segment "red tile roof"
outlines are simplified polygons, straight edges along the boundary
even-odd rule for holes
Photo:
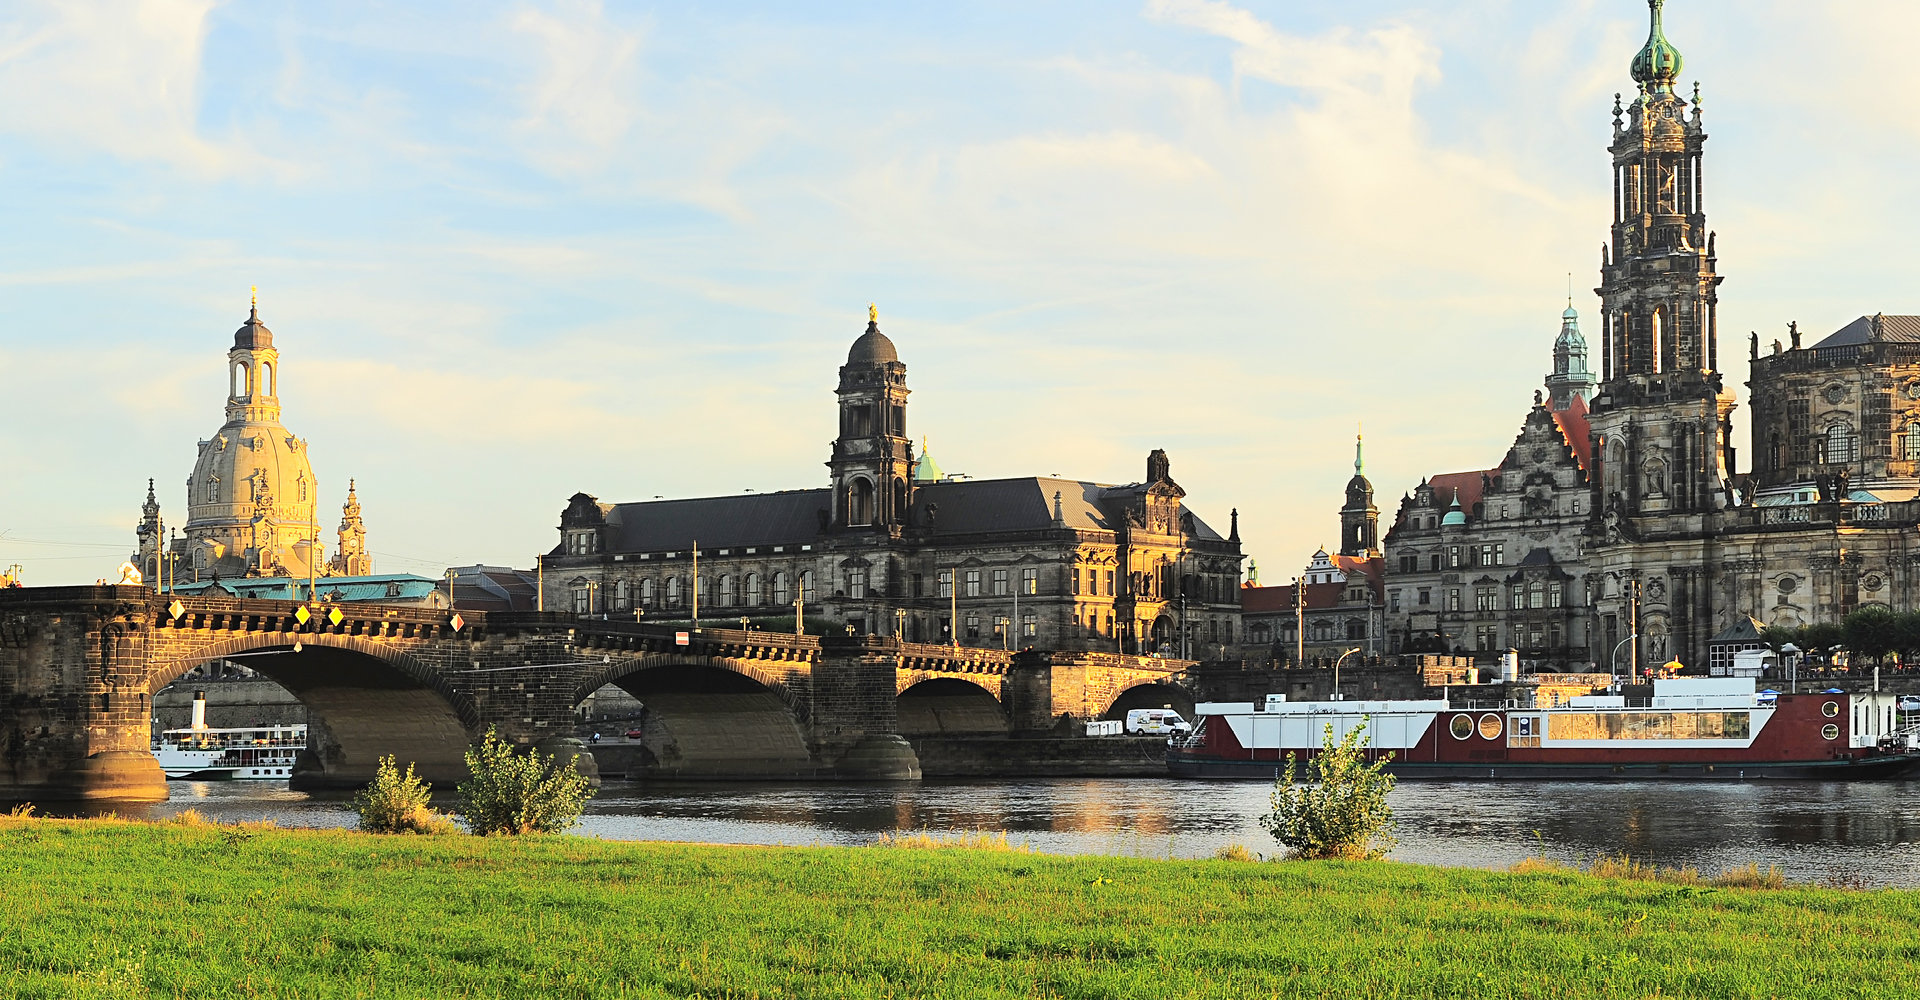
[[[1490,470],[1442,474],[1431,477],[1428,482],[1433,487],[1436,507],[1443,513],[1450,510],[1456,488],[1462,511],[1470,518],[1474,516],[1474,506],[1482,500],[1485,477],[1498,476],[1501,469],[1497,466]]]
[[[1553,417],[1571,449],[1581,469],[1586,472],[1591,466],[1591,440],[1588,407],[1583,397],[1574,395],[1567,409],[1554,412]]]
[[[1243,613],[1290,611],[1294,608],[1294,589],[1292,585],[1269,587],[1243,587],[1241,591]],[[1340,603],[1346,585],[1342,583],[1306,584],[1305,604],[1308,609],[1321,609],[1337,607]]]
[[[1339,570],[1350,578],[1357,576],[1366,576],[1376,594],[1383,593],[1384,569],[1384,557],[1365,558],[1341,555],[1333,555],[1329,558]]]

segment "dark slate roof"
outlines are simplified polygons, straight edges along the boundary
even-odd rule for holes
[[[1871,339],[1872,317],[1861,316],[1814,345],[1814,349],[1818,349],[1858,345],[1867,343]],[[1920,316],[1902,315],[1882,315],[1882,340],[1891,342],[1920,343]]]
[[[1529,552],[1527,556],[1517,564],[1521,566],[1552,566],[1557,564],[1551,553],[1546,547],[1536,547]]]
[[[606,517],[610,529],[609,552],[644,552],[685,550],[697,541],[703,549],[810,542],[820,533],[819,511],[832,509],[830,490],[820,489],[721,497],[614,504]]]
[[[1761,632],[1767,626],[1747,615],[1738,615],[1729,627],[1709,639],[1709,643],[1757,642],[1761,640]]]
[[[1017,530],[1042,530],[1053,525],[1053,495],[1060,493],[1063,523],[1067,528],[1115,531],[1125,511],[1147,488],[1143,485],[1115,486],[1091,482],[1042,477],[1027,477],[1012,479],[945,481],[921,484],[914,495],[914,524],[925,525],[928,504],[939,506],[932,524],[936,535]],[[1186,516],[1191,519],[1190,530],[1200,539],[1221,540],[1221,536],[1183,506]]]

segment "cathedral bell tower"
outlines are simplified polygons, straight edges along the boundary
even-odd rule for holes
[[[1613,213],[1610,242],[1602,250],[1601,383],[1593,400],[1591,422],[1598,468],[1592,512],[1597,519],[1708,512],[1727,505],[1729,421],[1736,397],[1723,389],[1717,366],[1717,276],[1714,239],[1704,215],[1703,118],[1696,84],[1692,106],[1673,91],[1683,60],[1662,31],[1662,0],[1650,0],[1651,33],[1630,67],[1640,93],[1624,111],[1616,97],[1613,126]]]
[[[1381,554],[1378,545],[1378,510],[1374,503],[1373,487],[1363,472],[1362,439],[1356,434],[1355,474],[1346,486],[1345,503],[1340,513],[1342,529],[1341,555],[1365,558],[1378,558]]]
[[[876,308],[870,306],[870,323],[853,345],[839,375],[839,430],[829,462],[833,496],[831,527],[836,530],[879,530],[895,532],[907,523],[914,458],[905,420],[908,391],[905,378],[906,366],[900,362],[894,345],[878,328]]]

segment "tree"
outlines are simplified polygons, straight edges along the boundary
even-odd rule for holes
[[[358,814],[360,830],[377,833],[437,834],[453,832],[454,828],[447,818],[430,808],[431,786],[416,776],[414,763],[410,762],[404,774],[398,770],[394,755],[380,758],[374,780],[353,798],[352,805]]]
[[[479,745],[469,748],[464,757],[472,778],[457,788],[463,801],[462,814],[472,833],[483,836],[562,832],[576,823],[593,791],[587,778],[576,769],[572,758],[562,764],[555,756],[543,756],[535,749],[521,755],[490,728]]]
[[[1364,721],[1336,742],[1332,724],[1327,725],[1320,752],[1306,762],[1305,783],[1296,783],[1297,761],[1294,753],[1287,754],[1287,765],[1270,798],[1273,811],[1258,822],[1296,858],[1368,860],[1383,857],[1396,841],[1388,832],[1394,823],[1387,797],[1395,784],[1394,776],[1385,772],[1386,756],[1367,764],[1359,742],[1367,727]]]
[[[1846,616],[1842,624],[1843,637],[1847,647],[1863,657],[1873,657],[1876,661],[1899,648],[1902,638],[1899,617],[1886,607],[1876,605],[1861,608]]]

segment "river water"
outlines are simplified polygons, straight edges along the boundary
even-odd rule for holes
[[[1534,853],[1570,863],[1621,853],[1665,866],[1693,865],[1708,874],[1751,862],[1776,866],[1796,881],[1920,887],[1920,782],[1499,782],[1402,782],[1390,799],[1397,821],[1395,860],[1500,869]],[[860,845],[890,831],[1005,831],[1011,841],[1045,853],[1195,858],[1235,843],[1272,855],[1276,847],[1256,821],[1268,808],[1268,783],[1137,778],[972,780],[890,784],[830,783],[607,783],[591,803],[578,832],[599,838],[775,845]],[[270,819],[284,826],[336,827],[354,824],[344,796],[291,792],[281,782],[172,782],[172,800],[151,810],[156,819],[190,808],[223,822]]]

